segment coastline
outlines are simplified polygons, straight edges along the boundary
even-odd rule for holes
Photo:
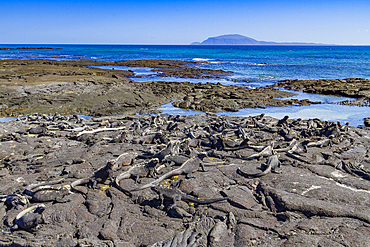
[[[204,61],[145,60],[123,61],[110,62],[85,60],[71,61],[37,60],[0,60],[0,77],[2,101],[0,108],[0,115],[17,117],[31,115],[36,113],[43,114],[55,113],[64,114],[79,114],[93,116],[105,116],[121,114],[129,114],[158,113],[160,106],[171,102],[176,107],[203,112],[211,112],[235,115],[235,111],[241,113],[249,108],[271,109],[268,107],[297,106],[305,106],[320,103],[321,100],[307,94],[298,98],[290,97],[296,94],[285,89],[293,89],[300,94],[300,90],[316,94],[322,94],[339,95],[353,97],[357,96],[358,100],[344,100],[333,104],[364,106],[368,105],[369,99],[369,80],[363,79],[348,79],[302,80],[288,80],[280,81],[274,85],[254,89],[245,85],[242,81],[236,82],[231,73],[227,71],[199,68],[199,65],[204,65]],[[140,72],[140,68],[146,68],[144,73]],[[363,118],[369,117],[365,110]],[[286,114],[297,112],[293,109]],[[226,85],[220,84],[219,81],[226,82]],[[187,80],[196,82],[190,84]],[[356,111],[363,112],[360,108]],[[232,85],[238,82],[238,86]]]
[[[0,209],[1,224],[0,245],[37,246],[54,245],[65,246],[88,245],[165,246],[174,241],[193,242],[197,245],[224,246],[231,243],[237,246],[254,245],[282,246],[287,244],[296,245],[309,240],[317,244],[328,245],[350,239],[352,246],[370,242],[369,234],[358,234],[370,230],[369,194],[370,156],[369,127],[353,127],[343,123],[291,117],[285,112],[277,119],[260,112],[269,105],[274,107],[304,105],[323,106],[309,100],[289,99],[294,93],[270,87],[250,89],[217,83],[166,82],[162,81],[134,82],[135,77],[141,77],[132,70],[105,69],[90,67],[106,65],[153,68],[156,74],[192,79],[214,79],[226,77],[231,72],[194,67],[199,64],[194,62],[155,60],[142,60],[114,62],[92,61],[9,60],[0,60],[0,77],[2,101],[1,114],[25,117],[0,124],[0,170],[1,198],[5,203]],[[159,106],[171,102],[174,106],[208,113],[190,116],[157,114]],[[224,111],[234,114],[246,107],[256,108],[259,113],[249,117],[218,116]],[[294,82],[321,93],[326,80]],[[156,192],[149,189],[137,190],[152,183],[166,192],[169,200],[159,200]],[[43,217],[37,224],[19,216],[22,211],[37,208],[27,217]],[[341,85],[339,94],[353,97],[353,89]],[[367,89],[348,81],[362,90],[358,96],[366,97]],[[187,161],[191,166],[191,172],[181,169]],[[85,114],[95,117],[87,120],[77,114]],[[173,193],[181,198],[174,205]],[[38,189],[33,184],[50,183]],[[113,170],[107,167],[118,164]],[[193,198],[190,204],[185,198]],[[166,174],[171,174],[157,183]],[[265,169],[265,164],[273,166]]]
[[[164,82],[159,81],[138,83],[133,82],[129,77],[134,75],[132,71],[93,68],[89,66],[106,65],[140,67],[144,66],[149,67],[164,76],[175,76],[183,78],[217,78],[229,74],[229,72],[191,67],[195,62],[151,60],[147,61],[125,61],[117,62],[75,61],[18,60],[1,60],[0,65],[0,82],[4,85],[0,89],[4,95],[1,109],[1,116],[16,116],[37,113],[83,114],[93,116],[98,116],[128,113],[142,113],[155,111],[159,105],[177,100],[180,107],[208,112],[235,111],[239,108],[293,105],[305,105],[313,103],[307,100],[289,100],[277,99],[294,95],[295,94],[270,88],[250,90],[240,87],[211,84]]]
[[[346,79],[334,79],[312,80],[288,80],[280,81],[274,86],[282,87],[286,89],[303,91],[303,92],[326,95],[330,95],[350,97],[356,100],[348,100],[339,103],[345,105],[359,106],[370,107],[370,80],[363,79],[359,78],[348,78]]]

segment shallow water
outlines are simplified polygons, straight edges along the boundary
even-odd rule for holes
[[[272,107],[267,107],[263,109],[259,108],[248,108],[242,109],[237,112],[227,112],[215,113],[219,115],[236,116],[245,117],[258,115],[264,113],[268,116],[280,119],[287,115],[293,119],[310,119],[317,118],[324,121],[339,121],[343,124],[347,122],[352,126],[358,126],[363,125],[363,118],[369,116],[370,116],[370,107],[361,107],[330,104],[318,104],[320,105],[300,106]],[[175,107],[170,103],[161,106],[158,110],[161,110],[163,114],[182,115],[186,115],[203,114],[204,112],[189,110],[184,110]]]
[[[370,107],[362,107],[331,104],[318,104],[320,105],[300,106],[272,107],[267,107],[263,109],[259,108],[249,108],[241,109],[237,112],[226,112],[216,113],[217,115],[234,116],[246,117],[258,115],[264,113],[268,116],[280,119],[287,115],[293,119],[310,119],[317,118],[324,121],[339,121],[343,124],[347,122],[352,126],[358,126],[363,125],[363,118],[370,116]],[[172,103],[164,104],[157,109],[162,111],[162,114],[183,115],[187,115],[204,114],[204,112],[198,111],[180,109],[173,106]],[[17,119],[14,117],[0,117],[0,123],[1,123]],[[85,118],[92,118],[91,116],[83,115],[79,115]]]
[[[257,88],[269,86],[277,82],[276,80],[269,80],[273,78],[253,78],[245,79],[244,77],[237,74],[234,74],[220,78],[215,79],[203,78],[199,79],[193,78],[167,77],[163,77],[158,75],[157,71],[152,71],[153,68],[143,67],[114,66],[108,65],[104,66],[91,66],[91,67],[103,69],[109,69],[129,71],[133,71],[135,75],[129,78],[135,82],[152,82],[156,81],[171,82],[180,82],[203,83],[211,83],[215,84],[219,83],[227,86],[232,85],[243,86],[249,88]]]
[[[15,120],[17,118],[13,117],[0,117],[0,123],[3,123],[11,120]]]
[[[323,95],[307,93],[299,91],[281,89],[281,90],[291,92],[297,95],[289,97],[283,99],[295,99],[302,100],[306,99],[315,102],[319,102],[323,103],[319,105],[301,106],[273,107],[267,107],[264,109],[256,109],[250,108],[242,109],[235,113],[227,112],[218,113],[218,115],[243,116],[244,117],[264,113],[269,116],[277,118],[281,118],[288,114],[292,118],[299,118],[303,119],[318,118],[325,121],[332,121],[349,122],[351,126],[358,126],[363,124],[363,118],[369,116],[370,116],[370,108],[362,107],[345,106],[337,104],[342,101],[351,100],[355,100],[352,98],[337,96]],[[169,77],[162,77],[158,76],[149,68],[118,66],[97,66],[100,68],[109,69],[113,68],[119,70],[131,70],[140,77],[132,77],[131,79],[136,82],[158,81],[202,83],[220,83],[223,85],[234,85],[243,86],[249,88],[253,88],[264,87],[275,83],[277,81],[265,80],[263,79],[251,81],[244,81],[239,77],[234,75],[221,79],[200,79]],[[159,108],[164,114],[183,115],[187,115],[202,114],[203,112],[188,110],[183,110],[175,107],[170,104],[165,104]]]

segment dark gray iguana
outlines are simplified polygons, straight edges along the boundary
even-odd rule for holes
[[[65,186],[53,187],[50,185],[54,185],[59,183],[63,181],[65,179],[63,178],[55,181],[45,182],[44,182],[37,184],[32,184],[26,187],[24,194],[25,194],[31,197],[33,201],[40,202],[45,202],[52,201],[61,203],[68,202],[68,200],[62,200],[63,197],[69,193],[69,191]]]
[[[9,209],[15,207],[13,208],[19,209],[23,208],[29,204],[29,202],[27,196],[19,194],[11,194],[9,195],[0,195],[0,201],[5,203]]]
[[[171,177],[177,175],[185,174],[187,178],[192,178],[191,174],[199,169],[199,167],[202,167],[202,170],[205,171],[204,167],[201,161],[198,157],[193,157],[191,158],[190,158],[178,168],[171,171],[163,175],[154,181],[143,186],[139,188],[131,190],[132,191],[137,191],[152,187],[158,185],[158,184],[166,179]]]
[[[40,205],[35,205],[24,210],[19,213],[14,220],[14,225],[10,229],[10,231],[12,231],[20,229],[27,230],[32,228],[38,225],[39,224],[44,223],[44,219],[42,214],[45,209],[45,205],[43,204],[38,204]]]
[[[122,166],[126,166],[131,164],[138,155],[136,152],[128,152],[122,154],[115,159],[113,160],[108,161],[105,166],[102,167],[94,173],[91,177],[87,178],[80,179],[71,183],[71,189],[83,194],[85,194],[85,193],[77,189],[76,190],[76,186],[81,185],[88,184],[89,187],[94,189],[98,189],[97,183],[105,183],[106,179],[111,179],[113,182],[112,176],[113,172],[117,170]]]
[[[115,164],[114,162],[108,161],[105,166],[102,167],[98,170],[90,177],[77,180],[71,183],[71,189],[80,193],[85,194],[83,191],[76,189],[76,186],[81,185],[88,184],[88,187],[95,189],[99,188],[100,187],[96,185],[99,183],[104,183],[107,179],[112,177],[113,171],[114,171],[120,168],[120,167]]]
[[[140,183],[140,178],[143,177],[147,177],[148,175],[154,177],[155,167],[159,162],[158,158],[154,158],[147,162],[146,162],[138,164],[132,166],[124,172],[119,175],[115,178],[115,185],[120,187],[119,183],[122,179],[126,179],[131,177],[134,178],[136,183]]]
[[[281,162],[279,160],[279,155],[277,154],[270,156],[266,162],[266,164],[263,164],[262,167],[263,171],[255,174],[248,174],[241,171],[240,168],[238,168],[237,173],[239,173],[241,175],[249,178],[249,177],[253,178],[254,177],[260,177],[272,172],[278,173],[277,169],[281,166]]]
[[[176,206],[177,201],[183,200],[181,201],[191,202],[199,204],[208,204],[225,200],[229,199],[226,197],[222,198],[208,199],[201,200],[188,195],[181,191],[177,189],[173,188],[166,188],[158,186],[154,186],[150,188],[159,194],[159,197],[161,201],[162,206],[163,205],[164,199],[167,198],[172,200],[174,202],[167,208],[170,209]]]
[[[143,159],[152,158],[158,158],[158,159],[160,162],[166,158],[166,156],[171,155],[175,155],[179,153],[180,143],[181,145],[180,141],[171,141],[167,144],[166,148],[163,149],[156,154],[152,156],[138,156],[138,158],[145,158]]]

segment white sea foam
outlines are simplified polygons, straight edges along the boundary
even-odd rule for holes
[[[215,59],[198,58],[194,58],[191,60],[199,62],[205,62],[210,61]]]
[[[277,64],[261,63],[245,62],[223,62],[226,64],[244,65],[253,66],[279,66],[277,67],[282,66],[293,66],[295,65],[287,64]]]

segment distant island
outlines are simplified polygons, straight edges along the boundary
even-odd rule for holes
[[[53,49],[55,48],[47,47],[20,47],[14,48],[0,47],[0,50],[28,50],[43,49]]]
[[[215,37],[211,37],[207,39],[202,42],[194,42],[190,44],[193,45],[321,45],[323,44],[313,43],[309,43],[291,42],[287,42],[281,43],[275,42],[259,41],[252,38],[237,34],[231,34],[227,35],[223,35]]]

